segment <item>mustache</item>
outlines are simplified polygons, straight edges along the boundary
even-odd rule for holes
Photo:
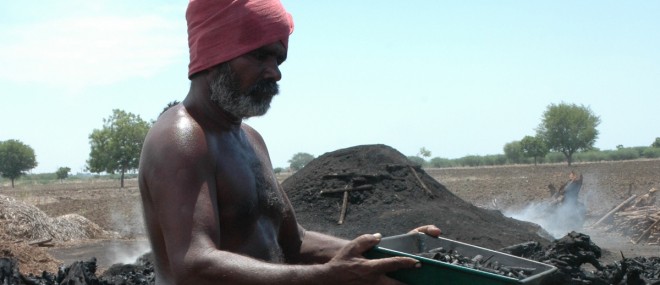
[[[279,86],[276,81],[272,80],[260,80],[249,88],[246,93],[251,96],[261,97],[266,96],[274,96],[279,94]]]

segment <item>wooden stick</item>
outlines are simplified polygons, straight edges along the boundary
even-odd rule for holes
[[[660,223],[660,220],[658,220],[645,230],[642,234],[634,243],[635,244],[639,243],[642,239],[646,237],[654,227]]]
[[[333,173],[327,174],[322,177],[323,179],[336,178],[348,178],[352,177],[356,175],[354,172],[350,172],[346,173]]]
[[[44,244],[48,243],[52,241],[52,238],[46,238],[48,239],[37,240],[28,242],[28,245],[33,246],[33,245],[42,246],[49,246]]]
[[[618,211],[626,205],[631,201],[636,198],[637,195],[633,194],[632,196],[620,204],[612,210],[605,215],[599,220],[595,223],[588,227],[591,228],[592,228],[596,226],[605,220]]]
[[[369,184],[365,184],[357,187],[352,188],[336,189],[328,189],[320,191],[321,196],[322,195],[336,193],[354,191],[358,191],[369,190],[373,189],[373,185]]]
[[[630,210],[628,211],[624,211],[622,212],[617,214],[617,215],[622,216],[637,216],[642,215],[640,216],[645,216],[649,215],[653,213],[658,210]]]
[[[342,225],[344,221],[347,209],[348,199],[349,191],[344,191],[343,197],[343,201],[342,206],[340,213],[340,217],[338,223],[340,225]],[[348,189],[348,185],[347,184],[346,189]]]
[[[409,165],[409,169],[411,170],[415,177],[422,187],[426,194],[432,197],[433,197],[433,195],[431,191],[428,188],[423,182],[420,178],[417,173],[412,166]]]

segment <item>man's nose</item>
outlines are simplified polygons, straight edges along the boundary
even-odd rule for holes
[[[281,80],[282,76],[281,72],[279,68],[279,64],[277,60],[278,59],[272,59],[267,61],[264,74],[264,78],[270,80],[278,81]]]

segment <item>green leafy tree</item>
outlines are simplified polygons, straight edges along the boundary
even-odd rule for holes
[[[179,104],[180,102],[176,100],[169,102],[163,109],[159,115],[159,116],[161,115],[172,107],[173,107]]]
[[[538,160],[546,156],[549,152],[549,150],[545,143],[543,139],[537,136],[525,136],[520,142],[524,156],[529,157],[534,159],[534,164],[537,165]]]
[[[117,173],[121,173],[121,187],[124,188],[124,176],[126,172],[137,169],[139,165],[139,160],[143,142],[150,127],[149,123],[141,119],[139,115],[132,114],[121,110],[115,109],[110,117],[103,120],[104,124],[101,129],[94,129],[89,137],[91,147],[90,156],[87,162],[87,167],[89,171],[96,173],[106,172],[112,174]]]
[[[431,151],[427,149],[424,147],[420,148],[420,149],[418,153],[418,157],[419,156],[423,158],[428,158],[432,156]]]
[[[6,141],[0,141],[0,172],[2,176],[11,180],[12,189],[14,187],[16,179],[25,174],[25,172],[36,167],[37,165],[36,157],[33,149],[20,141],[11,139]]]
[[[290,167],[293,171],[297,171],[301,169],[311,161],[314,159],[314,156],[310,154],[301,152],[293,155],[293,156],[288,162],[290,163]]]
[[[514,141],[509,143],[508,143],[503,147],[504,153],[508,161],[512,163],[519,163],[523,161],[524,155],[523,149],[520,141]]]
[[[656,137],[655,141],[653,142],[651,146],[655,148],[660,148],[660,137]]]
[[[569,166],[572,164],[573,154],[578,151],[591,149],[598,137],[599,132],[596,128],[600,123],[600,118],[597,116],[587,107],[580,105],[561,103],[556,105],[554,104],[549,105],[543,115],[542,121],[537,130],[537,136],[542,137],[549,149],[563,153]]]
[[[58,180],[62,181],[68,177],[69,173],[72,170],[68,167],[59,167],[55,174],[56,174]]]

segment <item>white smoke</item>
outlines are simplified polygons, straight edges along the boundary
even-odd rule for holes
[[[120,264],[133,264],[138,258],[151,250],[150,244],[145,237],[145,231],[142,207],[141,201],[139,199],[135,201],[126,201],[126,203],[134,203],[130,212],[111,212],[111,216],[114,228],[118,230],[121,237],[127,239],[110,245],[108,256],[110,264],[122,263]]]
[[[142,207],[141,201],[137,200],[138,201],[125,201],[125,203],[132,203],[133,205],[130,211],[122,212],[124,211],[113,211],[109,213],[112,221],[113,228],[118,231],[119,235],[123,238],[133,238],[140,237],[145,235],[145,231]]]
[[[582,231],[585,218],[585,211],[584,206],[580,203],[565,203],[553,204],[550,202],[542,202],[540,203],[534,203],[520,210],[504,211],[504,215],[520,220],[532,222],[538,224],[555,238],[560,238],[572,231]]]
[[[127,241],[118,243],[114,243],[108,247],[110,252],[108,258],[111,264],[134,264],[138,258],[151,250],[150,243],[146,240],[135,240],[133,241]]]

